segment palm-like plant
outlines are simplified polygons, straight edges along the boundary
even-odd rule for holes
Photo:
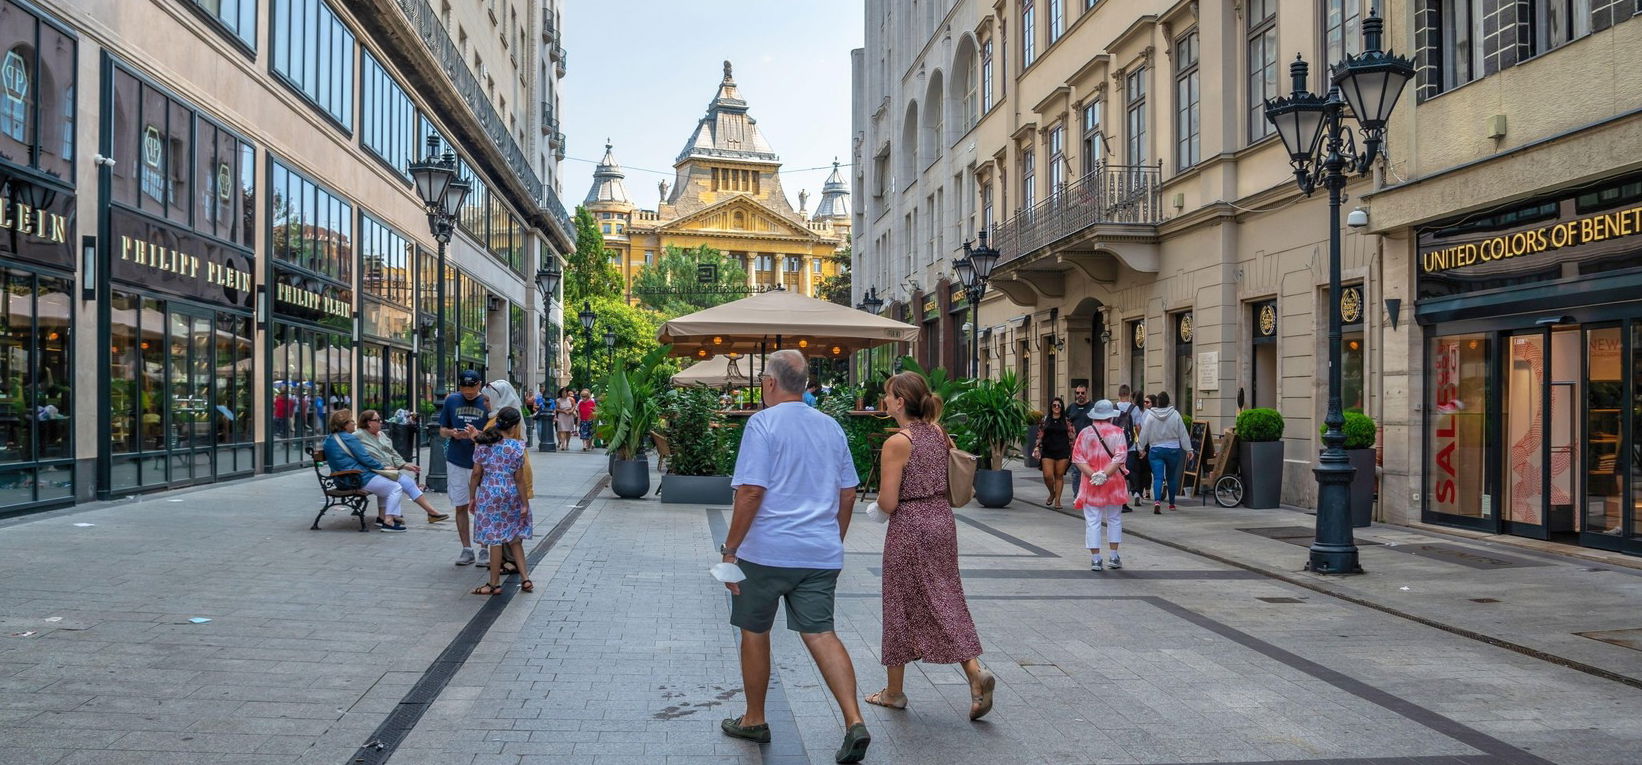
[[[1017,375],[1012,372],[1004,372],[998,380],[977,380],[956,396],[953,402],[955,413],[962,416],[963,428],[987,469],[1001,469],[1005,459],[1019,454],[1018,443],[1031,423],[1029,405],[1022,399],[1023,387]]]
[[[596,411],[598,421],[597,434],[621,460],[633,460],[643,453],[645,439],[659,418],[656,371],[672,347],[662,346],[647,353],[637,364],[630,368],[620,365],[611,372]]]

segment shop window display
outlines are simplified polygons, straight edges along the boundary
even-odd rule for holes
[[[0,509],[69,498],[71,494],[72,425],[71,316],[70,281],[14,268],[0,271],[0,280],[9,299],[0,304]]]
[[[1429,413],[1427,417],[1428,459],[1428,507],[1435,513],[1474,519],[1490,519],[1494,517],[1491,497],[1487,494],[1491,341],[1485,333],[1438,337],[1432,343],[1429,365],[1433,375]]]

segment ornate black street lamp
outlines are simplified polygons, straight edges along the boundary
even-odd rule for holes
[[[607,328],[603,336],[604,343],[607,349],[608,357],[608,368],[613,371],[614,369],[614,350],[617,343],[617,336],[613,329]]]
[[[544,392],[544,397],[549,396],[556,398],[556,392],[547,381],[557,382],[554,372],[555,356],[555,340],[549,331],[552,325],[546,320],[563,274],[556,257],[549,254],[544,260],[535,277],[536,284],[541,295],[544,314],[543,329],[543,366],[545,375],[544,386],[549,389]],[[556,451],[553,423],[546,419],[545,413],[539,413],[537,417],[545,419],[548,425],[544,428],[538,422],[539,440],[539,451],[550,452]]]
[[[876,286],[872,286],[857,306],[858,309],[877,315],[883,307],[884,301],[877,295]],[[867,348],[867,374],[869,378],[874,371],[873,364],[873,349]],[[861,380],[863,386],[868,380]]]
[[[423,160],[410,163],[408,169],[427,214],[430,229],[437,243],[436,322],[434,327],[436,368],[434,379],[434,421],[438,421],[449,382],[442,378],[447,373],[446,322],[446,270],[447,246],[455,230],[457,218],[472,184],[456,175],[456,155],[447,149],[441,154],[439,136],[431,133],[427,139],[428,154]],[[430,444],[439,448],[431,450],[426,479],[429,488],[441,492],[446,490],[445,462],[436,423],[430,433]]]
[[[991,274],[999,259],[1001,253],[988,245],[988,230],[982,229],[979,233],[979,247],[972,247],[968,240],[963,244],[964,256],[953,264],[971,310],[970,367],[970,378],[978,378],[978,360],[979,306]]]
[[[1340,206],[1348,175],[1367,174],[1380,151],[1387,121],[1414,68],[1408,59],[1381,51],[1383,22],[1374,10],[1362,23],[1365,51],[1332,66],[1332,85],[1325,97],[1307,91],[1308,66],[1299,56],[1291,66],[1293,94],[1265,101],[1265,116],[1276,128],[1290,156],[1298,186],[1308,197],[1320,183],[1329,193],[1329,264],[1328,397],[1323,438],[1325,448],[1314,471],[1319,486],[1316,534],[1306,569],[1321,573],[1362,573],[1350,523],[1349,490],[1355,472],[1344,450],[1342,399],[1341,262]],[[1344,122],[1346,106],[1359,124],[1355,130]],[[1355,141],[1359,131],[1364,142],[1360,152]]]
[[[584,302],[584,307],[577,315],[584,331],[584,352],[585,362],[583,383],[582,387],[591,388],[592,383],[593,339],[592,329],[597,318],[596,313],[591,308],[589,302]]]

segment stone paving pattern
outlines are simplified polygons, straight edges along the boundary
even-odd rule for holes
[[[967,721],[967,688],[957,667],[916,665],[908,671],[909,710],[865,709],[875,737],[869,763],[1035,762],[1058,763],[1328,762],[1478,765],[1485,762],[1630,763],[1642,759],[1642,690],[1450,633],[1138,537],[1125,543],[1125,570],[1088,573],[1080,521],[1032,505],[1024,479],[1011,509],[962,508],[959,547],[987,664],[1000,676],[997,711],[980,724]],[[312,475],[301,472],[37,516],[0,527],[0,763],[346,763],[483,603],[465,593],[483,573],[448,565],[456,549],[449,523],[428,527],[414,515],[407,535],[352,533],[341,516],[310,532]],[[771,710],[777,743],[764,747],[722,738],[716,724],[742,709],[736,646],[723,588],[706,576],[728,509],[616,500],[604,490],[538,564],[535,594],[517,594],[391,759],[391,763],[826,763],[840,739],[842,721],[800,641],[779,624],[773,647],[785,710]],[[1341,581],[1362,598],[1409,599],[1401,585],[1511,602],[1487,627],[1516,634],[1629,624],[1642,600],[1627,572],[1580,577],[1590,563],[1546,556],[1543,567],[1483,570],[1374,549],[1369,577]],[[1230,529],[1241,526],[1306,524],[1304,515],[1196,509],[1171,516],[1126,515],[1137,534],[1207,546],[1219,558],[1302,563],[1305,549]],[[859,515],[852,527],[838,605],[838,627],[854,658],[862,694],[880,687],[878,565],[884,528]],[[539,537],[598,482],[604,457],[537,453]],[[1569,623],[1534,618],[1519,592],[1550,595],[1539,582],[1567,582],[1556,609]],[[1581,656],[1622,668],[1614,645]],[[1388,538],[1416,531],[1373,529]]]

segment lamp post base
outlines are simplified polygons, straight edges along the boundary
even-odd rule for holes
[[[1364,574],[1358,558],[1358,550],[1353,539],[1350,510],[1350,487],[1355,471],[1343,450],[1331,448],[1324,451],[1314,471],[1319,487],[1316,539],[1309,549],[1310,554],[1306,570],[1322,574]]]

